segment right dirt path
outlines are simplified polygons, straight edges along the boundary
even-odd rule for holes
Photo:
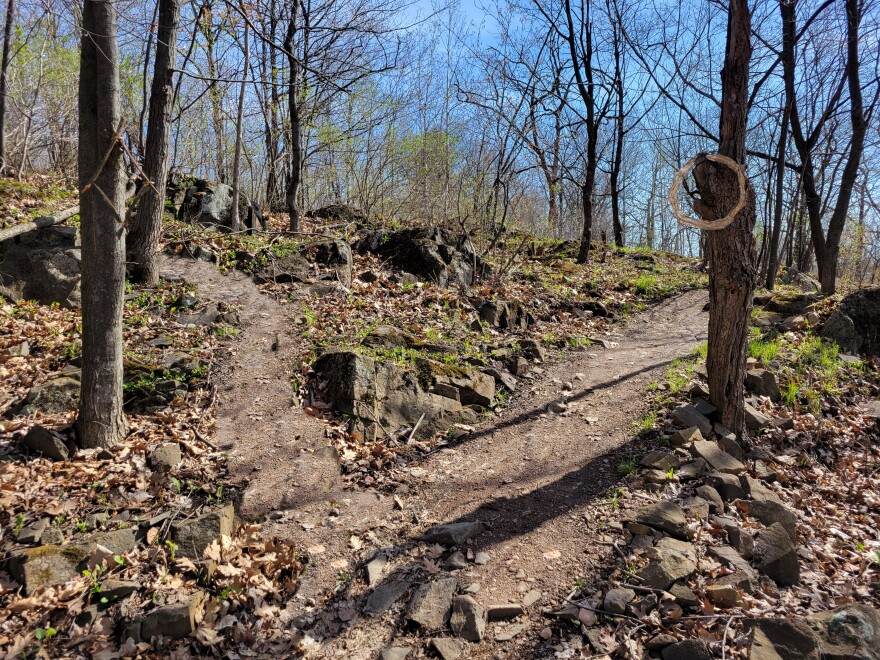
[[[586,505],[608,496],[610,487],[618,480],[617,466],[634,434],[633,426],[645,413],[648,384],[661,379],[671,362],[690,353],[706,339],[708,313],[702,310],[709,297],[705,291],[690,291],[634,316],[609,339],[614,345],[576,354],[547,368],[547,372],[531,382],[523,381],[508,410],[456,447],[436,454],[421,464],[428,479],[409,503],[432,521],[484,520],[493,528],[476,540],[480,550],[490,553],[488,564],[473,566],[471,580],[481,584],[481,602],[520,602],[524,591],[556,592],[556,587],[568,587],[582,574],[595,546],[608,542],[596,522],[585,517]],[[568,409],[560,415],[546,411],[549,404],[563,401]]]

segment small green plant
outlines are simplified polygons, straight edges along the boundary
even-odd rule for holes
[[[175,477],[171,477],[171,479],[170,479],[176,493],[180,494],[182,490],[182,485],[181,481],[177,478]]]
[[[754,339],[749,342],[749,356],[766,364],[774,359],[778,354],[780,347],[779,343],[771,340]]]
[[[317,316],[316,312],[307,306],[304,306],[302,310],[303,315],[306,325],[310,327],[315,325],[317,321]]]
[[[22,514],[17,514],[16,518],[16,522],[13,531],[16,536],[21,532],[24,526],[25,522],[25,516]]]
[[[336,578],[335,586],[335,590],[339,591],[349,584],[353,578],[352,574],[346,571],[339,571]]]
[[[675,477],[674,470],[675,469],[671,467],[667,470],[666,475],[666,479],[669,481],[673,481]]]
[[[57,634],[57,630],[51,627],[44,628],[38,627],[35,631],[35,637],[38,641],[42,641],[50,639]]]
[[[583,589],[587,586],[587,580],[582,577],[576,577],[573,584],[572,591],[579,591]]]
[[[792,406],[797,402],[799,388],[797,382],[793,380],[789,380],[784,386],[781,391],[782,399],[787,406]]]
[[[88,523],[84,520],[76,520],[74,524],[75,524],[76,530],[81,533],[84,533],[88,531]]]
[[[626,476],[633,473],[637,470],[637,463],[635,457],[629,457],[620,462],[617,466],[617,471],[618,475],[622,476]]]
[[[82,575],[89,579],[90,587],[90,593],[95,594],[101,593],[100,578],[102,570],[100,566],[96,566],[93,570],[86,569],[82,571]]]
[[[178,546],[172,540],[168,539],[165,542],[170,554],[170,562],[174,562],[176,558],[176,553]]]
[[[657,288],[658,284],[657,278],[653,275],[648,273],[643,273],[637,277],[633,284],[634,289],[639,293],[643,295],[649,295]]]

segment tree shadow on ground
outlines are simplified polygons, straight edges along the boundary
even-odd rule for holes
[[[481,550],[487,550],[512,539],[529,533],[557,517],[568,515],[571,510],[607,499],[623,482],[623,477],[617,473],[616,466],[636,453],[648,451],[651,440],[633,438],[612,450],[593,457],[585,463],[548,483],[526,492],[500,495],[476,505],[466,512],[443,523],[482,521],[490,524],[490,529],[478,537],[477,544]],[[545,412],[545,406],[540,406],[486,427],[445,446],[462,446],[480,437],[517,428]],[[404,581],[412,587],[433,578],[424,571],[418,562],[409,562],[386,574],[370,591],[395,582]],[[607,389],[643,374],[669,366],[673,359],[636,370],[568,395],[568,401],[580,400],[592,392]],[[548,646],[543,640],[531,640],[533,645],[530,649],[514,643],[495,649],[504,654],[508,648],[513,655],[496,657],[532,658],[540,655],[523,655],[524,652],[538,654]],[[332,614],[335,603],[352,598],[350,585],[320,605],[324,614]],[[413,535],[398,542],[395,547],[398,555],[403,555],[420,542],[419,536]],[[409,593],[398,601],[397,630],[407,630],[405,611]],[[338,625],[336,630],[319,631],[323,640],[345,635],[346,626]],[[473,485],[474,489],[497,482],[497,478],[490,477]],[[425,643],[430,636],[428,630],[419,635]],[[451,634],[439,631],[440,636]],[[409,643],[401,638],[400,644]],[[516,489],[515,481],[510,487]]]

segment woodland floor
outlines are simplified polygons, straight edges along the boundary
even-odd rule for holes
[[[532,609],[557,604],[581,580],[612,555],[612,537],[602,533],[606,523],[596,519],[619,477],[616,468],[622,456],[632,453],[632,424],[647,410],[646,389],[676,359],[690,354],[707,336],[706,291],[697,290],[677,295],[631,317],[625,325],[613,328],[610,348],[573,353],[520,387],[504,411],[489,417],[459,443],[442,449],[393,473],[397,485],[390,494],[352,487],[342,478],[335,452],[328,447],[323,423],[292,402],[288,378],[297,360],[291,335],[297,331],[294,319],[303,311],[297,303],[280,304],[260,293],[249,276],[237,273],[221,275],[211,263],[166,256],[162,272],[196,284],[200,295],[235,306],[240,311],[242,332],[219,374],[216,443],[229,453],[230,477],[241,486],[241,514],[251,520],[264,520],[263,532],[292,540],[314,558],[303,574],[293,615],[314,618],[315,644],[336,657],[372,657],[398,633],[393,621],[362,618],[354,613],[356,598],[365,594],[361,579],[348,579],[365,558],[361,545],[378,546],[396,558],[386,567],[385,583],[432,567],[415,540],[427,524],[480,520],[492,526],[471,549],[490,553],[488,563],[470,566],[459,578],[462,584],[478,584],[481,602],[519,602],[527,592],[541,592]],[[523,647],[542,641],[537,633],[547,625],[539,614],[530,618],[530,629],[505,646],[490,641],[472,649],[472,657],[527,657],[540,651]],[[569,404],[564,414],[547,413],[548,404],[562,400]]]

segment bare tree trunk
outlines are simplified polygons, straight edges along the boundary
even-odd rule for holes
[[[756,216],[754,190],[747,184],[747,204],[727,228],[707,232],[710,282],[710,315],[708,333],[707,368],[711,400],[719,411],[722,424],[738,434],[744,431],[744,384],[748,326],[756,277],[754,228]],[[722,98],[719,153],[743,165],[745,157],[749,62],[752,54],[750,16],[747,0],[731,0],[729,7],[726,57],[722,75]],[[740,195],[736,174],[725,167],[704,159],[693,171],[701,201],[694,206],[705,220],[722,219],[735,205]]]
[[[226,172],[224,160],[223,137],[222,94],[217,82],[217,68],[214,50],[215,37],[213,27],[212,1],[208,0],[205,5],[206,9],[202,14],[202,23],[201,27],[206,40],[206,54],[208,78],[211,79],[209,94],[212,110],[212,120],[214,132],[215,148],[215,176],[218,182],[226,183]]]
[[[620,202],[619,179],[622,163],[622,154],[625,135],[624,122],[625,118],[624,101],[624,89],[622,81],[621,52],[621,45],[617,27],[615,23],[614,44],[614,88],[616,93],[617,111],[616,126],[613,156],[610,174],[610,191],[612,211],[612,219],[614,239],[616,247],[624,247],[623,230],[620,215]]]
[[[787,144],[788,127],[790,116],[790,107],[786,102],[781,122],[780,134],[777,153],[775,190],[774,195],[773,224],[770,240],[765,285],[768,290],[773,290],[778,269],[779,259],[779,246],[782,224],[784,183],[785,175],[785,160]]]
[[[849,210],[850,203],[861,160],[867,128],[863,105],[859,66],[858,44],[861,10],[859,0],[846,0],[847,30],[847,56],[846,71],[850,103],[850,118],[852,130],[849,153],[841,177],[837,201],[829,221],[824,253],[821,258],[820,269],[820,281],[822,292],[827,295],[835,294],[841,238]]]
[[[151,89],[144,170],[152,185],[145,183],[148,187],[141,198],[127,240],[127,252],[132,263],[130,270],[132,278],[136,283],[155,284],[159,278],[157,251],[161,231],[165,197],[165,188],[168,169],[168,157],[171,113],[173,100],[173,70],[175,66],[179,12],[178,0],[158,0],[158,30],[154,71]]]
[[[232,171],[232,198],[231,221],[232,231],[240,231],[241,221],[239,215],[240,185],[240,160],[242,145],[242,129],[247,75],[248,77],[250,56],[249,49],[249,24],[246,20],[244,30],[243,49],[244,53],[243,70],[237,109],[235,142]]]
[[[123,362],[122,319],[125,275],[124,180],[121,145],[117,144],[115,133],[121,117],[118,57],[116,33],[117,10],[115,0],[84,0],[82,21],[82,41],[79,88],[79,160],[78,165],[82,246],[82,361],[81,396],[77,428],[80,444],[84,447],[109,447],[124,439],[127,429],[122,407]]]
[[[299,69],[298,62],[294,54],[298,2],[294,2],[287,32],[285,45],[287,50],[290,70],[289,74],[288,95],[289,119],[290,124],[289,147],[291,154],[291,164],[286,196],[286,201],[289,214],[289,229],[293,232],[298,232],[300,227],[300,212],[298,200],[302,169],[301,120],[299,102]]]
[[[2,56],[2,62],[0,62],[0,176],[4,175],[7,163],[5,144],[5,124],[7,89],[7,75],[10,57],[10,46],[12,29],[15,15],[15,0],[7,0],[7,7]]]

